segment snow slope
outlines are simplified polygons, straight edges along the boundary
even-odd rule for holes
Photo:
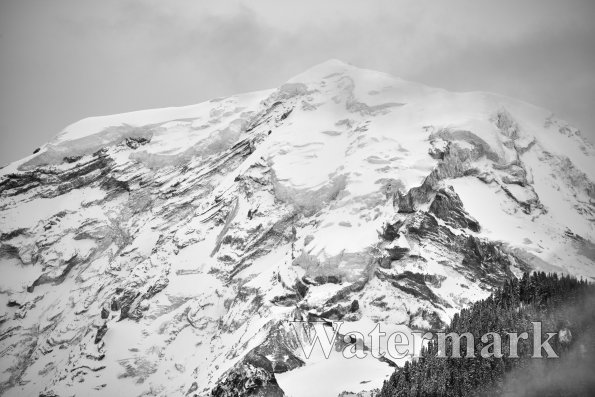
[[[306,71],[276,89],[244,94],[180,108],[157,109],[86,119],[69,126],[35,154],[0,169],[0,393],[7,395],[200,395],[241,395],[249,379],[259,377],[269,394],[324,396],[376,388],[394,370],[385,360],[307,359],[298,345],[305,335],[292,333],[289,320],[339,320],[366,333],[372,324],[416,330],[440,327],[457,309],[485,296],[502,281],[526,269],[565,272],[594,279],[594,149],[578,131],[541,108],[488,92],[453,93],[331,60]]]

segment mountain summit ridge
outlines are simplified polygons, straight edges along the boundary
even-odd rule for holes
[[[379,360],[308,359],[299,349],[300,336],[293,333],[288,321],[299,319],[343,320],[349,329],[367,329],[377,323],[410,330],[440,328],[458,309],[487,296],[494,287],[527,270],[557,271],[594,279],[594,149],[576,130],[547,111],[519,101],[489,93],[450,93],[331,60],[306,71],[277,88],[217,99],[186,107],[157,109],[86,119],[71,125],[33,155],[0,170],[0,350],[5,352],[0,369],[0,393],[7,395],[125,393],[129,395],[242,395],[257,379],[261,394],[314,395],[303,385],[316,383],[318,396],[379,387],[393,368]]]

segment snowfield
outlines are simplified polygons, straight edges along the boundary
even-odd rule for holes
[[[300,347],[310,331],[294,333],[290,321],[344,321],[344,330],[367,331],[378,322],[386,329],[426,330],[440,328],[458,309],[486,296],[503,281],[526,270],[557,271],[591,279],[595,278],[595,149],[575,128],[542,109],[507,97],[483,92],[453,93],[331,60],[303,72],[278,88],[222,98],[182,108],[157,109],[84,119],[67,127],[37,153],[0,169],[0,395],[239,396],[250,390],[260,396],[330,396],[379,388],[399,363],[388,360],[305,357]]]

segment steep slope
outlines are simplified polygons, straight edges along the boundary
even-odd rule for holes
[[[519,279],[512,279],[484,300],[474,303],[454,316],[444,332],[462,334],[466,332],[479,336],[495,330],[523,330],[534,335],[534,322],[539,322],[542,331],[554,331],[548,352],[530,338],[519,342],[511,355],[510,337],[501,331],[501,357],[486,357],[479,352],[488,344],[478,338],[472,343],[474,356],[463,360],[436,357],[440,349],[437,338],[428,344],[419,358],[398,369],[383,386],[377,397],[412,396],[467,396],[498,397],[529,396],[557,397],[566,396],[591,396],[595,390],[595,380],[592,374],[595,363],[594,353],[595,343],[595,313],[592,309],[595,304],[595,284],[580,281],[569,276],[560,277],[555,273],[534,272],[530,277],[527,272]],[[455,346],[446,342],[447,356],[451,356]],[[556,359],[533,359],[534,354],[543,357],[555,355]],[[466,350],[468,346],[464,343],[460,346]]]
[[[368,330],[380,322],[385,330],[438,328],[458,309],[485,296],[511,276],[531,269],[564,272],[594,278],[594,149],[576,130],[543,110],[515,100],[488,93],[450,93],[330,60],[309,70],[276,89],[219,99],[188,107],[154,110],[87,119],[73,124],[35,154],[2,169],[0,179],[0,391],[7,395],[70,394],[151,395],[329,395],[378,387],[393,370],[386,361],[306,358],[298,345],[308,331],[296,336],[288,321],[295,319],[333,319],[346,321],[346,329]]]

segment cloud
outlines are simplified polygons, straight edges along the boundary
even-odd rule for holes
[[[0,106],[0,127],[3,139],[10,139],[11,149],[0,153],[0,163],[29,153],[29,141],[40,144],[69,123],[86,116],[154,107],[187,104],[234,93],[274,87],[316,63],[332,58],[338,58],[361,67],[385,71],[403,78],[455,90],[488,90],[523,99],[550,109],[582,128],[587,135],[595,136],[595,118],[591,110],[595,105],[595,31],[592,22],[595,6],[592,1],[559,2],[547,0],[523,1],[454,1],[444,2],[379,0],[374,2],[346,1],[317,1],[283,2],[264,0],[229,2],[172,0],[167,2],[157,0],[91,1],[58,0],[51,3],[37,0],[2,3],[0,11],[0,84],[3,90]],[[23,134],[32,137],[24,143],[19,141]]]

